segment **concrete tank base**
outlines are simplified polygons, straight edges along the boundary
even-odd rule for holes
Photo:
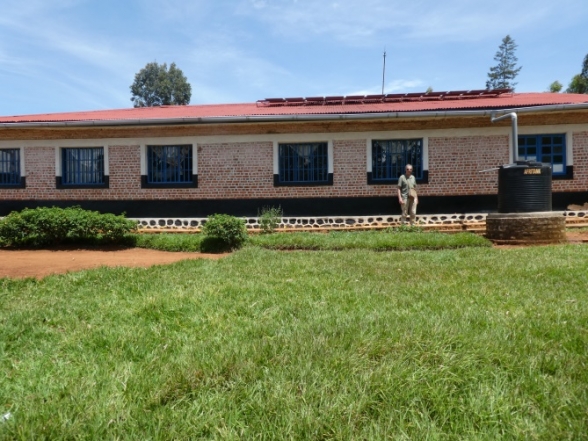
[[[563,213],[553,212],[531,212],[527,213],[489,213],[486,219],[486,237],[495,243],[500,244],[549,244],[566,242],[565,224],[565,218]]]

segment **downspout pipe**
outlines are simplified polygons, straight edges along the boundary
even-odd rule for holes
[[[505,119],[509,117],[511,118],[512,134],[513,161],[513,163],[516,162],[518,155],[518,133],[517,116],[516,112],[512,112],[498,117],[494,117],[495,113],[492,114],[491,118],[491,122],[493,123],[500,120]]]

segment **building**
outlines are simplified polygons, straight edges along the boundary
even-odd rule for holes
[[[418,93],[363,96],[270,99],[243,104],[176,106],[0,117],[0,216],[25,207],[76,205],[105,212],[124,213],[131,217],[204,217],[215,212],[254,217],[262,207],[281,206],[285,216],[326,216],[399,214],[395,185],[407,162],[412,162],[419,185],[419,213],[495,212],[497,199],[497,167],[523,158],[553,164],[553,209],[562,210],[569,204],[588,203],[588,95],[544,93],[513,93],[509,90],[473,91]],[[511,123],[507,120],[493,123],[490,118],[514,111],[518,116],[518,158],[513,158]]]

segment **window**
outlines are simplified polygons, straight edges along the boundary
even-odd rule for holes
[[[0,187],[22,187],[23,183],[21,178],[20,149],[0,149]]]
[[[413,164],[413,174],[416,179],[423,179],[423,139],[399,139],[395,140],[372,140],[372,169],[370,183],[376,183],[395,182],[404,173],[406,164]]]
[[[329,173],[329,164],[328,142],[314,142],[312,143],[291,143],[278,145],[278,174],[275,183],[278,185],[328,185],[332,184],[332,174]]]
[[[543,163],[551,164],[552,168],[552,173],[554,176],[561,175],[566,175],[566,139],[565,134],[548,134],[546,135],[522,135],[518,137],[518,159],[521,160],[535,161]]]
[[[144,187],[195,187],[197,184],[196,177],[193,173],[193,145],[149,145],[146,150],[147,162],[147,174],[144,180]]]
[[[58,178],[58,188],[62,188],[67,187],[71,188],[80,187],[106,187],[108,184],[104,171],[104,147],[90,147],[88,148],[61,148],[61,179]]]

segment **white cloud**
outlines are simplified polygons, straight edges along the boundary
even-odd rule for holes
[[[254,17],[270,26],[276,33],[300,40],[310,40],[319,36],[327,36],[354,46],[369,45],[386,39],[396,41],[432,39],[447,41],[476,41],[488,37],[503,36],[529,26],[565,27],[571,20],[576,21],[586,17],[587,13],[583,0],[562,0],[558,2],[543,0],[513,2],[505,0],[495,0],[491,2],[475,2],[475,8],[470,0],[446,0],[442,2],[393,0],[339,0],[335,2],[308,0],[276,0],[272,2],[257,0],[246,0],[238,9],[239,13]]]

